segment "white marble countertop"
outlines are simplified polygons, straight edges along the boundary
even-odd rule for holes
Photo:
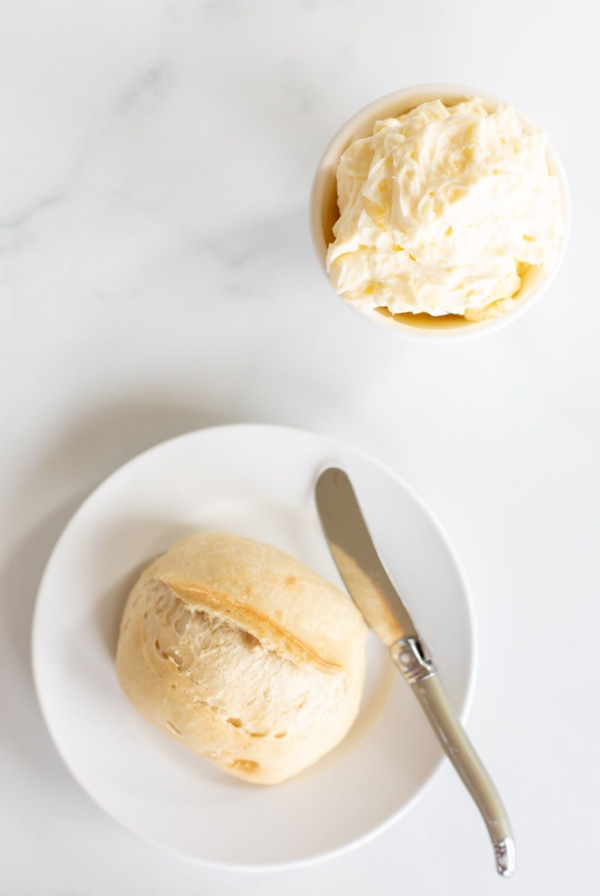
[[[390,0],[209,0],[124,0],[5,3],[0,32],[0,241],[2,433],[0,444],[0,675],[0,874],[6,896],[254,894],[447,894],[587,892],[597,873],[600,726],[597,658],[600,412],[600,306],[594,274],[598,256],[600,190],[597,44],[598,12],[582,1],[547,3],[536,0],[403,4]],[[469,728],[512,813],[521,867],[510,884],[495,878],[483,825],[449,766],[417,806],[391,830],[347,856],[303,870],[252,876],[204,869],[155,849],[122,830],[90,802],[64,768],[45,730],[34,696],[28,649],[32,608],[39,577],[58,534],[77,505],[108,473],[146,447],[189,429],[230,421],[264,421],[293,425],[348,440],[387,462],[420,492],[444,523],[465,565],[476,600],[482,658]],[[430,81],[472,84],[513,102],[548,129],[569,173],[574,197],[574,228],[567,260],[550,291],[531,312],[508,329],[473,343],[439,347],[406,343],[366,326],[331,294],[313,258],[307,232],[307,196],[313,169],[328,138],[358,107],[395,88]]]

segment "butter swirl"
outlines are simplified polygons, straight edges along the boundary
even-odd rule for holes
[[[543,130],[527,133],[512,106],[502,105],[489,114],[477,98],[447,108],[440,100],[423,104],[403,116],[376,122],[372,136],[355,141],[340,158],[337,175],[339,216],[327,255],[327,267],[333,287],[343,298],[364,308],[386,308],[393,313],[457,314],[473,320],[501,313],[515,302],[522,276],[530,266],[553,266],[559,254],[565,231],[558,178],[549,172],[546,153],[547,135]]]

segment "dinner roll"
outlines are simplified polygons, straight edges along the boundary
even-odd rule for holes
[[[150,722],[220,768],[249,781],[264,784],[279,783],[309,766],[339,743],[355,720],[363,688],[365,669],[365,623],[350,599],[333,585],[290,556],[266,544],[228,533],[199,533],[181,540],[143,572],[124,606],[115,666],[121,687],[135,708]]]

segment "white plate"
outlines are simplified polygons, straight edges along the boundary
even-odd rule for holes
[[[105,481],[78,510],[56,545],[40,586],[33,628],[34,673],[41,707],[56,746],[73,775],[97,804],[129,830],[186,857],[217,866],[259,869],[297,865],[336,854],[367,840],[396,820],[422,793],[442,759],[441,751],[409,689],[396,673],[383,647],[370,635],[367,685],[359,717],[344,742],[316,765],[286,783],[268,789],[244,783],[209,765],[145,721],[129,704],[119,687],[112,664],[123,603],[140,570],[181,536],[202,529],[230,530],[266,541],[294,555],[342,587],[320,530],[313,499],[314,479],[324,465],[333,463],[346,469],[354,483],[374,538],[432,651],[454,703],[464,717],[471,698],[475,667],[473,616],[465,580],[450,545],[428,508],[394,473],[352,447],[309,433],[271,426],[243,425],[204,429],[162,444],[132,460]]]

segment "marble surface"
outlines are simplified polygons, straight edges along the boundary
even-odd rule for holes
[[[195,0],[106,0],[102,2],[4,2],[0,35],[0,380],[2,384],[0,595],[0,871],[6,896],[253,894],[447,894],[587,892],[597,873],[600,722],[597,660],[600,408],[598,399],[600,310],[596,281],[600,186],[597,45],[598,12],[581,0],[400,4],[391,0]],[[267,421],[302,427],[353,442],[387,462],[424,496],[446,526],[466,568],[477,604],[481,657],[479,679],[469,729],[512,812],[521,867],[511,884],[495,878],[483,826],[451,769],[446,768],[417,807],[378,839],[341,859],[290,873],[254,876],[205,870],[138,841],[102,814],[71,779],[49,740],[35,700],[28,649],[32,608],[41,572],[59,532],[84,496],[117,466],[158,441],[193,428],[230,421]],[[368,327],[331,295],[310,250],[306,199],[315,164],[328,138],[356,109],[391,89],[431,81],[473,84],[513,102],[547,127],[569,173],[575,199],[571,251],[552,289],[529,314],[504,331],[472,343],[449,346],[414,345]]]

